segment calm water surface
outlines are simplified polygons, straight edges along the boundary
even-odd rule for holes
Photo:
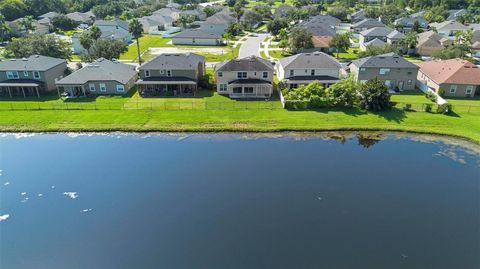
[[[480,269],[480,159],[478,146],[468,145],[464,147],[438,142],[389,135],[380,141],[351,137],[332,139],[287,134],[278,137],[231,135],[93,135],[74,137],[63,134],[25,136],[5,135],[0,137],[0,214],[4,220],[0,222],[0,269],[34,268],[39,269],[208,268],[263,268],[387,269]]]

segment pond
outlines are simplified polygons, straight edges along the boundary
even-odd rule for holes
[[[147,269],[154,268],[305,268],[368,269],[374,268],[405,269],[476,269],[480,268],[480,147],[462,141],[419,135],[335,133],[318,135],[287,133],[270,135],[220,134],[5,134],[0,137],[0,268],[16,269],[31,268]]]

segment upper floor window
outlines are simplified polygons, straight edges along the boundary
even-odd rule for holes
[[[456,94],[457,85],[451,85],[450,88],[450,93],[454,94],[455,92]]]
[[[290,76],[294,76],[294,70],[290,70]]]
[[[218,77],[223,77],[223,72],[220,71],[216,74],[218,74]]]
[[[313,68],[311,71],[311,76],[315,76],[315,70]]]
[[[145,70],[145,77],[150,77],[150,70]]]
[[[36,71],[34,72],[33,73],[33,77],[36,79],[40,79],[40,73]]]
[[[19,79],[19,75],[18,72],[14,71],[9,71],[7,72],[6,72],[8,80],[9,79]]]
[[[167,70],[167,76],[170,77],[172,76],[171,71],[172,70]]]
[[[366,68],[360,68],[360,72],[366,72]]]
[[[263,78],[268,78],[268,72],[263,72]]]
[[[381,68],[379,72],[380,75],[386,75],[390,73],[390,69],[388,68]]]
[[[241,79],[242,78],[247,78],[247,72],[238,72],[237,74],[237,78]]]
[[[23,71],[23,75],[26,77],[30,76],[29,75],[28,71]]]

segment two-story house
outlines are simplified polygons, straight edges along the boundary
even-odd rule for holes
[[[381,79],[390,90],[411,90],[415,89],[416,80],[419,67],[416,65],[406,60],[394,53],[389,53],[381,55],[368,57],[359,59],[352,61],[349,67],[350,72],[356,80],[362,83],[375,78]]]
[[[33,55],[27,58],[19,59],[0,60],[0,96],[4,96],[13,97],[18,96],[26,98],[26,97],[33,96],[40,98],[41,94],[45,94],[53,91],[56,89],[55,80],[63,77],[67,68],[67,62],[64,60],[45,56]]]
[[[394,31],[393,29],[386,27],[375,27],[361,32],[359,38],[360,49],[364,51],[368,48],[367,47],[372,45],[377,46],[384,45],[387,43],[388,39],[388,35]]]
[[[182,54],[178,53],[164,53],[145,63],[139,67],[139,72],[140,78],[136,83],[139,87],[139,93],[143,96],[185,96],[194,95],[198,87],[198,83],[205,75],[205,57],[192,53],[186,53]]]
[[[429,27],[428,22],[423,16],[406,16],[398,19],[394,21],[395,28],[397,28],[400,32],[405,33],[406,33],[412,30],[416,23],[418,25],[419,29],[424,30],[425,30]]]
[[[217,89],[218,94],[227,95],[232,98],[270,98],[273,92],[273,83],[274,68],[272,63],[262,58],[255,56],[250,56],[242,59],[234,59],[216,64],[214,69]]]
[[[326,87],[339,81],[340,76],[341,64],[336,59],[329,55],[322,52],[314,52],[312,53],[302,53],[280,59],[276,68],[278,80],[282,83],[284,83],[287,88],[295,88],[301,85],[308,84],[314,81],[317,81],[321,83]]]
[[[418,75],[418,82],[426,86],[430,89],[440,94],[441,90],[445,96],[452,97],[474,97],[480,89],[480,68],[472,63],[468,61],[460,59],[452,59],[448,60],[434,60],[417,64],[420,68]]]
[[[56,82],[59,93],[63,93],[65,97],[73,98],[86,96],[89,95],[122,95],[128,92],[133,87],[137,77],[137,73],[134,66],[121,63],[117,61],[111,61],[101,58],[100,58]]]
[[[106,39],[110,39],[119,40],[129,44],[132,40],[132,34],[128,30],[129,22],[117,19],[116,20],[108,21],[99,20],[95,22],[95,24],[101,32],[101,37],[99,38]],[[75,33],[72,37],[72,42],[74,53],[79,54],[85,51],[83,47],[80,42],[81,33]]]
[[[351,30],[356,33],[359,33],[366,30],[377,27],[385,27],[385,23],[384,25],[380,20],[376,19],[368,18],[366,18],[362,20],[355,23],[351,26]]]
[[[462,32],[468,30],[468,27],[456,21],[451,20],[453,21],[446,21],[438,23],[434,22],[435,23],[430,23],[429,27],[436,29],[436,31],[439,35],[447,37],[453,39],[456,33],[458,32]]]

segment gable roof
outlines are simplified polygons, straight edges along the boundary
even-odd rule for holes
[[[384,41],[377,38],[374,39],[370,41],[365,43],[364,45],[368,47],[369,46],[381,47],[386,46],[386,42],[384,42]]]
[[[75,21],[80,22],[85,22],[90,21],[96,17],[90,12],[80,13],[82,12],[73,12],[71,13],[66,14],[67,17]]]
[[[332,28],[337,27],[341,22],[340,20],[334,17],[327,15],[318,15],[311,18],[307,21],[305,21],[299,24],[298,27],[306,28],[318,26],[329,26]]]
[[[146,27],[153,26],[163,25],[167,24],[172,23],[173,20],[172,17],[164,16],[160,14],[153,14],[149,16],[145,16],[138,19],[142,24],[144,26],[148,26]]]
[[[398,55],[394,53],[388,53],[386,54],[380,55],[367,57],[355,60],[352,61],[352,64],[358,67],[369,68],[418,68],[418,66],[406,60]]]
[[[418,42],[417,47],[422,47],[424,46],[428,47],[432,47],[443,48],[443,46],[440,41],[443,37],[441,36],[437,33],[433,31],[426,31],[428,32],[424,32],[417,35],[418,39]]]
[[[84,84],[90,81],[116,81],[120,83],[125,84],[131,80],[137,74],[134,66],[132,65],[124,64],[117,61],[111,61],[101,58],[93,62],[88,64],[82,68],[78,70],[58,81],[55,83],[60,85],[71,84],[77,85],[80,84]]]
[[[275,11],[273,15],[276,18],[284,17],[287,16],[288,13],[294,10],[295,10],[295,8],[291,6],[287,5],[281,5],[283,6],[279,6]]]
[[[470,62],[460,59],[452,59],[448,60],[436,60],[420,63],[417,65],[420,67],[420,71],[436,82],[438,84],[442,84],[446,83],[451,84],[457,84],[480,85],[480,68]]]
[[[370,18],[366,18],[352,25],[352,28],[356,29],[357,28],[361,28],[370,27],[368,28],[377,27],[385,27],[385,24],[384,24],[378,20]]]
[[[430,26],[435,28],[438,30],[459,30],[463,31],[468,29],[468,27],[456,21],[450,20],[451,21],[446,21],[439,23],[431,23]]]
[[[217,13],[211,16],[206,19],[205,23],[210,24],[227,24],[227,25],[231,22],[232,22],[236,20],[231,14],[224,12],[219,12],[221,13]]]
[[[124,20],[116,19],[114,20],[108,21],[102,20],[98,20],[94,23],[99,27],[106,26],[118,27],[117,26],[124,29],[128,31],[129,22]]]
[[[376,36],[385,37],[395,30],[392,29],[387,27],[374,27],[360,32],[360,35],[371,37]]]
[[[45,71],[50,69],[61,64],[66,64],[66,60],[46,56],[38,55],[31,55],[30,57],[21,59],[14,59],[0,60],[0,71]]]
[[[234,59],[227,61],[219,63],[215,66],[215,70],[220,71],[273,71],[274,69],[272,63],[265,59],[253,55],[240,59]]]
[[[40,19],[51,18],[56,16],[59,15],[57,12],[50,11],[52,12],[48,12],[39,16]]]
[[[417,22],[419,23],[420,27],[424,27],[428,26],[428,22],[421,16],[414,17],[410,16],[405,16],[407,17],[403,17],[396,20],[394,22],[395,25],[406,26],[412,26]]]
[[[402,33],[397,30],[395,30],[393,31],[387,35],[388,40],[389,39],[396,40],[403,39],[405,36],[406,35]]]
[[[312,34],[312,36],[317,36],[332,37],[337,35],[335,28],[332,26],[327,25],[323,24],[319,24],[321,25],[313,25],[309,27],[301,27],[307,30],[306,31]]]
[[[311,53],[301,53],[291,56],[280,59],[279,60],[280,65],[285,69],[287,68],[296,69],[307,69],[311,68],[328,69],[340,69],[341,65],[336,59],[329,55],[325,53],[321,52],[315,52]]]
[[[194,29],[187,29],[173,36],[173,38],[193,38],[212,39],[218,39],[222,38],[222,35],[212,32],[208,32],[198,28]]]
[[[185,70],[196,70],[199,63],[205,62],[205,57],[197,54],[191,53],[164,53],[141,65],[139,69],[162,69]]]

